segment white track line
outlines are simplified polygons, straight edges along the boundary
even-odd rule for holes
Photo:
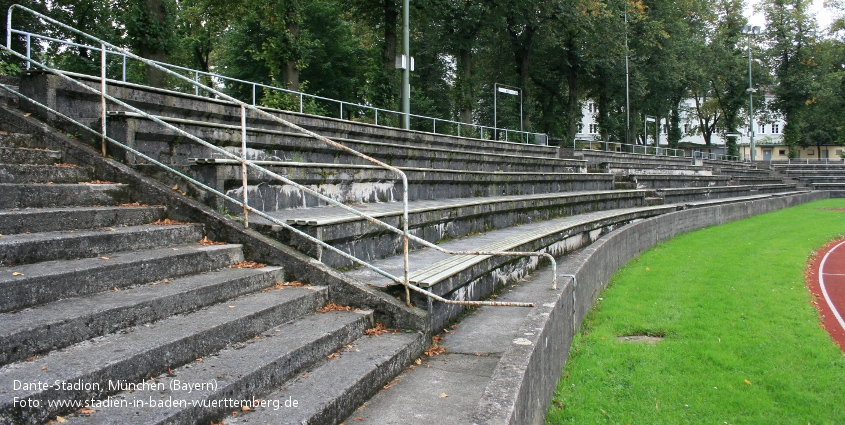
[[[819,281],[821,290],[826,301],[843,330],[845,332],[845,321],[839,313],[834,305],[827,292],[826,287],[824,281],[824,274],[823,272],[825,264],[830,254],[840,247],[845,245],[845,240],[828,251],[822,260],[819,267]]]

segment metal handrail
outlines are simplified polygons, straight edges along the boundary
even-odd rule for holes
[[[404,285],[406,292],[406,302],[410,305],[410,289],[445,303],[458,305],[523,306],[533,306],[533,303],[520,303],[489,301],[458,301],[446,299],[410,283],[408,251],[410,240],[450,255],[486,255],[490,256],[541,257],[548,258],[554,271],[552,282],[553,289],[557,287],[556,262],[551,254],[538,252],[458,251],[448,250],[410,234],[408,230],[408,179],[402,171],[354,150],[238,100],[216,90],[186,78],[149,61],[32,10],[19,5],[11,5],[7,17],[7,46],[2,49],[47,71],[95,93],[97,90],[66,75],[62,71],[54,69],[11,50],[11,24],[12,10],[16,7],[83,36],[101,42],[101,82],[102,132],[98,133],[93,129],[19,93],[4,85],[3,88],[77,125],[102,137],[104,152],[106,140],[173,173],[226,200],[243,207],[245,226],[248,226],[247,213],[252,212],[360,265],[365,266],[397,283]],[[397,173],[403,179],[403,230],[399,229],[266,169],[246,159],[246,109],[250,109],[283,124]],[[240,157],[220,148],[112,96],[106,93],[105,62],[106,45],[118,49],[128,56],[168,73],[241,106],[242,142],[242,153]],[[246,167],[249,167],[335,205],[403,237],[404,278],[400,278],[334,247],[248,205]],[[106,131],[106,99],[132,110],[190,139],[241,163],[243,180],[243,202],[230,197],[107,136]]]
[[[739,162],[741,157],[737,156],[727,155],[722,154],[710,153],[698,151],[693,151],[693,158],[698,158],[715,160],[719,160]]]
[[[282,92],[299,97],[299,113],[304,113],[305,105],[304,98],[335,103],[339,108],[339,118],[344,120],[344,106],[348,108],[369,110],[374,112],[374,124],[379,126],[379,113],[386,114],[404,115],[403,113],[367,105],[358,104],[292,90],[244,80],[204,71],[196,70],[189,68],[158,61],[147,60],[163,67],[182,71],[193,74],[194,82],[199,83],[200,76],[252,86],[252,105],[257,107],[257,88]],[[409,114],[410,117],[431,121],[431,132],[435,134],[442,134],[437,132],[438,124],[453,126],[457,129],[457,136],[461,138],[461,127],[467,127],[478,131],[480,139],[485,139],[485,129],[492,140],[501,140],[499,135],[504,134],[504,142],[510,142],[510,134],[515,133],[520,143],[529,143],[529,137],[533,136],[535,142],[540,140],[543,145],[548,145],[548,136],[544,133],[539,133],[499,128],[413,114]],[[26,37],[27,60],[31,55],[32,38],[44,40],[96,51],[101,51],[100,47],[87,45],[30,32],[12,29],[8,29],[9,34],[18,34]],[[123,59],[122,68],[122,81],[127,82],[126,63],[127,55],[121,51],[111,51],[106,48],[106,54],[120,55]],[[194,94],[199,96],[199,86],[194,84]]]
[[[582,140],[575,140],[572,145],[576,150],[578,144],[589,145],[589,150],[593,150],[609,152],[616,152],[640,154],[662,156],[685,157],[684,150],[665,147],[641,145],[629,144],[613,142]],[[599,149],[593,148],[594,144],[598,144]],[[621,152],[618,148],[622,148]]]

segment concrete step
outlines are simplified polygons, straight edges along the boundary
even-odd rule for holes
[[[110,228],[98,230],[68,231],[10,235],[0,238],[0,266],[28,264],[53,260],[65,260],[95,257],[116,252],[157,248],[163,246],[193,243],[203,238],[202,224],[181,224],[179,225],[148,225]]]
[[[657,191],[664,199],[667,204],[672,204],[690,201],[697,201],[711,199],[741,197],[760,194],[795,191],[797,186],[793,184],[770,184],[768,185],[745,185],[706,187],[673,188],[661,189]]]
[[[716,175],[707,176],[701,175],[683,175],[661,174],[640,174],[631,176],[636,183],[638,188],[643,189],[680,188],[685,187],[699,187],[726,186],[730,180],[730,176]]]
[[[612,190],[613,174],[518,172],[491,172],[403,168],[409,183],[409,200],[428,200],[454,198],[500,196],[579,191]],[[268,169],[344,203],[365,203],[398,201],[402,199],[402,184],[395,173],[378,167],[329,164],[310,164],[286,163],[277,165],[263,164]],[[284,209],[322,206],[326,203],[310,195],[305,195],[298,189],[251,170],[249,174],[248,198],[250,205],[267,212]],[[241,168],[232,161],[196,166],[191,169],[199,180],[237,199],[242,199]],[[229,210],[238,210],[234,205],[226,205]]]
[[[0,147],[0,163],[5,164],[28,164],[51,165],[61,161],[61,152],[52,150],[24,148],[4,147]]]
[[[11,148],[16,148],[20,147],[29,148],[40,148],[32,135],[28,134],[16,133],[5,131],[0,131],[0,147]]]
[[[72,298],[114,289],[124,289],[132,286],[219,269],[243,260],[241,245],[215,245],[211,246],[189,245],[177,245],[168,247],[136,252],[118,252],[108,253],[107,261],[101,257],[64,261],[52,261],[4,268],[0,274],[0,312],[13,311],[66,298]]]
[[[344,349],[338,357],[284,385],[284,389],[272,393],[265,397],[269,400],[298,400],[302,406],[298,409],[284,408],[276,410],[272,408],[260,408],[251,413],[240,415],[225,421],[230,424],[286,424],[333,425],[341,422],[413,361],[423,349],[422,337],[418,334],[399,333],[394,335],[389,333],[378,336],[366,336],[359,339],[350,347]]]
[[[413,234],[430,242],[439,242],[476,233],[592,211],[642,206],[645,191],[621,191],[572,192],[513,196],[494,196],[479,198],[462,198],[431,201],[414,201],[409,204],[409,228]],[[369,260],[387,257],[401,252],[402,245],[400,236],[389,232],[337,207],[318,208],[276,211],[272,215],[296,227],[362,259]],[[318,247],[280,226],[265,224],[270,223],[257,218],[252,222],[254,228],[284,243],[295,247],[334,267],[344,267],[352,265],[347,259],[327,250],[320,251]],[[402,204],[397,202],[387,203],[373,203],[357,206],[363,211],[401,229]],[[418,248],[418,244],[412,243],[411,248]]]
[[[105,227],[134,226],[150,223],[164,218],[165,212],[164,206],[116,206],[112,207],[45,208],[40,209],[0,210],[0,234],[7,235],[31,232],[47,232],[101,228]]]
[[[280,413],[285,414],[312,406],[318,399],[297,397],[297,405],[285,406],[286,399],[278,398],[272,393],[294,376],[300,375],[316,362],[322,362],[327,356],[360,337],[372,320],[370,311],[349,312],[336,311],[309,315],[294,322],[276,327],[241,345],[226,349],[212,356],[173,371],[175,376],[161,376],[156,382],[164,385],[164,391],[146,391],[124,392],[115,397],[127,402],[129,407],[118,407],[102,410],[88,417],[75,418],[68,423],[94,424],[137,423],[150,424],[206,424],[219,421],[229,423],[234,419],[232,412],[241,417],[250,418],[241,407],[246,406],[252,411],[261,411],[260,407],[253,405],[252,401],[259,399]],[[176,381],[184,383],[214,383],[214,385],[187,393],[173,390],[171,386]],[[155,401],[177,400],[186,402],[184,406],[150,406],[151,395]],[[348,370],[336,371],[336,380],[353,373]],[[340,361],[347,353],[343,353],[339,359],[330,360],[329,364]],[[249,401],[241,405],[230,404],[235,401]],[[194,402],[208,405],[204,407],[193,406]],[[216,402],[217,406],[209,406]]]
[[[364,154],[398,167],[457,169],[477,171],[536,171],[559,172],[585,172],[586,161],[578,160],[502,153],[496,150],[481,152],[465,150],[458,148],[433,147],[425,144],[408,145],[387,140],[375,141],[347,138],[334,138],[333,140]],[[250,124],[247,129],[247,158],[254,161],[275,161],[372,165],[370,162],[304,134],[288,131],[280,131],[277,125],[273,130],[254,127]],[[187,157],[197,156],[225,160],[226,156],[188,140],[178,146],[176,152],[167,141],[175,136],[174,132],[159,124],[135,114],[119,114],[110,121],[110,134],[114,134],[126,141],[132,141],[142,152],[155,158],[169,162],[173,160],[182,161]],[[224,148],[236,156],[241,157],[240,126],[212,122],[158,117],[192,134],[200,135],[204,140]],[[127,163],[134,164],[133,154],[126,154]]]
[[[8,323],[0,331],[0,365],[22,360],[83,341],[144,323],[153,322],[175,314],[184,314],[207,306],[269,287],[284,279],[281,267],[265,267],[260,269],[237,269],[227,268],[211,272],[136,287],[119,291],[111,290],[90,296],[70,298],[14,313],[0,314],[0,323]]]
[[[441,243],[440,247],[455,251],[501,251],[546,252],[557,257],[586,246],[617,227],[640,219],[675,211],[677,206],[654,206],[650,207],[626,208],[593,212],[506,228]],[[474,300],[482,299],[507,284],[516,281],[530,273],[541,263],[535,258],[526,258],[484,255],[450,255],[431,249],[420,249],[410,253],[409,258],[411,266],[410,278],[413,283],[447,299]],[[431,329],[440,329],[465,311],[463,306],[449,305],[412,293],[414,304],[428,311]],[[351,278],[391,292],[395,283],[368,268],[361,267],[344,273]],[[403,256],[399,255],[371,262],[377,267],[396,276],[401,276],[404,271]]]
[[[5,183],[71,183],[88,182],[92,180],[92,170],[88,167],[82,167],[70,164],[61,166],[49,165],[9,164],[0,164],[0,182]]]
[[[559,149],[555,147],[435,134],[424,131],[410,131],[378,125],[277,110],[264,109],[302,127],[329,138],[345,138],[372,141],[389,141],[394,144],[403,144],[414,147],[424,145],[449,149],[469,150],[475,152],[494,152],[533,156],[559,157]],[[146,87],[110,80],[109,86],[115,88],[114,95],[130,103],[143,104],[145,112],[155,115],[163,115],[175,118],[235,125],[240,125],[240,106],[225,101]],[[64,82],[53,76],[33,75],[22,78],[21,87],[26,87],[28,93],[38,96],[50,90],[55,90],[54,103],[56,108],[90,125],[97,121],[100,99],[90,96],[90,92],[71,83]],[[247,122],[250,126],[278,130],[284,126],[248,111]],[[80,77],[85,83],[98,88],[100,81],[89,77]],[[491,137],[491,132],[487,129],[486,137]],[[114,110],[123,109],[115,105]],[[108,121],[114,121],[115,117],[110,117]],[[380,124],[384,123],[383,115]]]
[[[285,288],[252,294],[188,314],[175,316],[151,324],[139,326],[94,340],[81,343],[28,362],[10,364],[0,370],[0,381],[25,383],[56,382],[69,384],[58,388],[35,385],[15,390],[13,386],[6,385],[0,388],[0,421],[4,423],[33,423],[47,420],[78,409],[50,405],[50,402],[93,399],[118,392],[108,386],[120,381],[141,382],[219,351],[230,345],[255,337],[273,327],[311,313],[326,300],[326,289]],[[41,401],[38,407],[32,406],[35,400]]]
[[[131,194],[128,186],[123,184],[14,184],[0,183],[0,209],[23,208],[53,208],[58,207],[114,205],[131,202]]]

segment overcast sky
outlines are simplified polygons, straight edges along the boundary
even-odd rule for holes
[[[835,12],[824,7],[824,0],[813,0],[813,4],[810,11],[815,14],[819,24],[819,29],[823,31],[827,30],[834,17]],[[760,3],[760,0],[748,0],[745,12],[745,16],[749,17],[749,20],[752,25],[765,26],[765,20],[762,14],[758,12],[754,13],[753,8]]]

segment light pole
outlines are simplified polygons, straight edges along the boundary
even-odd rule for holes
[[[752,35],[759,35],[761,30],[760,26],[754,26],[744,25],[742,28],[742,33],[748,36],[748,55],[749,59],[748,66],[748,75],[749,87],[747,90],[749,94],[749,123],[750,151],[752,164],[756,158],[756,151],[754,143],[754,120],[753,97],[754,90],[752,84],[752,62],[751,39]]]
[[[629,84],[629,62],[628,39],[627,25],[628,25],[627,7],[626,5],[625,16],[625,64],[626,86],[626,129],[625,133],[626,139],[626,144],[631,144],[630,139],[629,133],[630,129],[630,107]]]
[[[409,0],[404,0],[403,5],[403,54],[408,62],[403,69],[402,76],[402,110],[404,121],[404,128],[409,131],[410,128],[410,84],[409,80],[410,74],[410,61],[411,61],[409,45]]]

